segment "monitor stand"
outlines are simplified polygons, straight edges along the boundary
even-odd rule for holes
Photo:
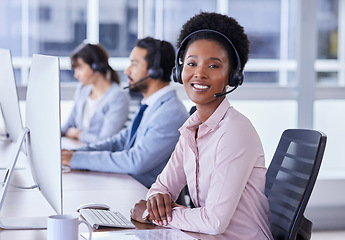
[[[0,217],[0,228],[5,229],[10,229],[14,230],[15,229],[19,230],[26,229],[47,229],[47,217]],[[26,136],[29,131],[29,128],[24,128],[17,139],[14,151],[12,153],[11,160],[12,162],[8,164],[5,174],[0,187],[0,211],[3,206],[3,204],[7,191],[10,181],[12,175],[17,162],[18,157],[20,153],[22,146]]]
[[[1,154],[0,165],[0,169],[6,169],[13,159],[10,158],[12,153],[15,146],[15,142],[10,139],[6,127],[6,125],[2,108],[1,103],[0,104],[0,150]],[[21,150],[21,153],[18,158],[15,169],[25,169],[27,164],[27,157],[24,151]]]
[[[0,140],[3,141],[8,141],[9,139],[9,135],[7,130],[6,127],[4,116],[1,104],[0,102]]]
[[[0,150],[1,154],[0,165],[0,169],[7,169],[8,165],[13,161],[12,156],[12,154],[15,149],[16,142],[10,141],[11,140],[3,141],[0,140]],[[15,167],[15,169],[26,169],[28,166],[28,161],[27,156],[23,150],[21,150],[18,157]]]
[[[1,229],[12,230],[19,230],[38,229],[46,229],[47,227],[47,217],[4,217],[0,218],[0,227]]]

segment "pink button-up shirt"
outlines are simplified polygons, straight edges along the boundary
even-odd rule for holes
[[[225,98],[213,114],[203,124],[196,111],[180,129],[181,136],[172,155],[170,160],[149,191],[147,197],[156,193],[167,193],[176,200],[182,188],[187,184],[193,202],[196,208],[188,209],[177,207],[173,209],[172,220],[168,226],[190,231],[215,235],[222,234],[222,239],[241,239],[246,240],[273,239],[270,228],[268,200],[264,194],[266,168],[263,149],[259,136],[249,120],[243,115],[234,109]],[[198,127],[198,135],[195,140],[195,132]]]

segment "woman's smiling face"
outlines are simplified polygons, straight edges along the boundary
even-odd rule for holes
[[[195,103],[200,106],[203,105],[208,105],[213,108],[216,109],[225,96],[215,98],[213,94],[224,92],[228,84],[228,80],[231,68],[230,63],[226,49],[220,44],[216,40],[199,39],[190,44],[186,52],[183,63],[182,78],[184,87],[189,98]]]

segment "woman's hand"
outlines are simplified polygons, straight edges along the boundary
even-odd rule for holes
[[[144,213],[147,208],[146,207],[146,202],[145,200],[141,200],[137,203],[136,203],[133,209],[131,209],[131,215],[130,215],[132,219],[138,222],[145,223],[147,223],[145,219],[146,216],[143,216]]]
[[[164,194],[158,193],[156,194],[151,196],[146,203],[148,212],[150,217],[150,220],[156,223],[161,226],[167,226],[170,221],[172,221],[172,208],[176,206],[176,204],[171,198],[169,194]]]
[[[172,208],[176,207],[180,207],[187,208],[186,206],[176,204],[172,200],[168,194],[162,194],[158,193],[158,194],[151,196],[148,201],[142,200],[135,204],[134,208],[131,211],[131,218],[137,222],[146,223],[154,222],[158,224],[158,225],[162,225],[166,226],[172,219]],[[164,202],[164,206],[159,205]],[[155,212],[159,217],[155,217]],[[158,206],[161,206],[160,211]],[[151,207],[155,205],[157,207]],[[159,214],[162,213],[162,215]]]

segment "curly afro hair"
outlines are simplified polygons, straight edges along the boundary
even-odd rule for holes
[[[249,40],[247,36],[244,31],[243,27],[233,18],[226,15],[221,14],[212,12],[202,12],[197,14],[188,20],[182,27],[179,37],[177,41],[177,48],[180,48],[183,41],[188,35],[198,30],[205,29],[211,29],[219,32],[225,35],[232,42],[238,53],[241,64],[242,71],[248,60],[249,56]],[[230,61],[233,65],[237,64],[237,59],[233,49],[231,45],[223,37],[210,33],[198,33],[191,37],[188,43],[183,43],[183,47],[186,49],[180,49],[181,55],[179,56],[183,59],[185,51],[191,43],[199,39],[209,39],[217,41],[221,44],[227,49]]]

